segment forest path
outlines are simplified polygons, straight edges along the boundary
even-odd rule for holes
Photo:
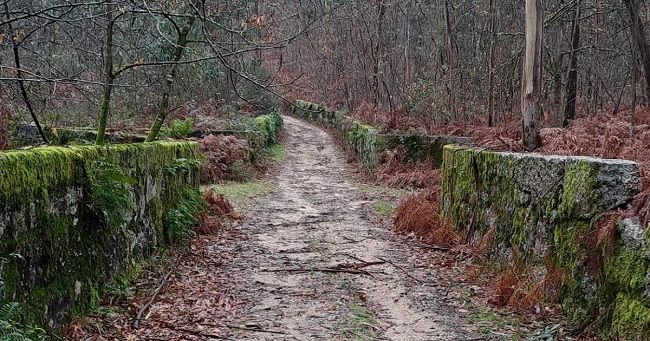
[[[373,205],[357,183],[344,155],[325,131],[291,117],[285,117],[285,139],[286,157],[272,174],[273,189],[270,195],[260,199],[247,212],[247,219],[221,237],[192,245],[191,255],[178,264],[169,286],[152,306],[150,315],[137,332],[137,339],[164,340],[180,339],[189,340],[223,339],[234,340],[464,340],[473,339],[470,325],[445,303],[450,284],[440,280],[420,252],[397,238],[388,223],[379,217]]]

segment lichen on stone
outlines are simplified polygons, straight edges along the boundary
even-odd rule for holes
[[[546,156],[534,154],[499,153],[446,145],[443,152],[442,187],[442,213],[460,230],[475,229],[477,238],[490,230],[496,231],[488,256],[501,263],[516,262],[519,268],[547,266],[547,273],[563,269],[561,301],[565,314],[572,323],[610,330],[623,330],[627,333],[647,329],[643,315],[650,305],[650,259],[647,241],[640,241],[638,230],[633,224],[617,234],[616,245],[612,248],[594,245],[597,223],[607,211],[631,202],[634,196],[639,190],[639,166],[631,162],[580,157]],[[640,318],[635,318],[621,310],[622,305],[634,310]],[[613,319],[602,318],[614,309]],[[517,259],[511,259],[512,255],[517,255]]]

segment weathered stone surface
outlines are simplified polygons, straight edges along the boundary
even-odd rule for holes
[[[383,139],[386,149],[391,149],[402,148],[404,152],[404,156],[406,161],[417,163],[426,161],[430,161],[438,167],[442,165],[443,157],[442,152],[444,146],[449,144],[471,146],[475,144],[475,139],[469,137],[449,136],[435,136],[411,134],[380,134],[380,138]]]
[[[198,187],[198,165],[187,161],[198,158],[198,144],[189,142],[159,142],[154,143],[100,147],[91,146],[35,148],[28,151],[11,151],[0,153],[0,277],[0,301],[22,302],[27,321],[54,328],[74,315],[82,312],[97,304],[102,287],[118,274],[129,270],[159,247],[164,246],[169,237],[165,222],[168,212],[176,207],[182,191]],[[120,219],[112,220],[107,212],[115,208],[98,205],[98,198],[92,195],[93,173],[99,160],[109,162],[133,180],[126,182],[125,200],[132,209],[118,211]]]
[[[501,153],[449,145],[444,148],[441,213],[459,229],[473,232],[474,239],[490,235],[488,255],[506,263],[510,262],[536,269],[543,265],[549,274],[560,269],[565,274],[562,297],[564,311],[573,323],[578,324],[614,311],[611,320],[603,320],[605,329],[615,334],[626,333],[633,335],[650,330],[650,283],[650,266],[648,229],[643,229],[638,219],[627,219],[619,224],[615,245],[595,245],[598,223],[605,212],[629,205],[641,187],[640,172],[637,163],[621,160],[609,160],[585,157],[550,156],[537,154]],[[634,311],[633,316],[625,311]]]
[[[18,147],[36,145],[44,144],[41,136],[36,125],[33,122],[28,124],[19,124],[14,126],[9,139],[10,139],[12,146]],[[48,129],[47,134],[52,134]]]
[[[621,236],[622,240],[624,244],[627,249],[631,249],[639,247],[642,247],[645,241],[645,234],[646,230],[642,226],[639,217],[632,217],[622,220],[618,225],[618,230]]]
[[[46,134],[51,145],[85,144],[92,143],[96,140],[97,131],[93,129],[75,128],[44,128]],[[43,141],[35,125],[31,124],[17,124],[14,128],[10,138],[13,148],[42,145]],[[106,141],[113,144],[118,143],[130,143],[143,142],[146,138],[145,132],[115,131],[110,131],[106,133]]]

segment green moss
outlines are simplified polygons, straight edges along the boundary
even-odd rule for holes
[[[613,316],[612,326],[610,331],[611,335],[628,339],[642,339],[644,334],[647,337],[650,332],[650,308],[642,302],[624,293],[619,293],[616,298]]]
[[[607,280],[615,286],[617,290],[624,291],[631,293],[639,293],[645,290],[645,285],[648,278],[646,277],[650,268],[646,253],[641,247],[633,250],[628,250],[619,243],[613,256],[607,258],[605,264],[605,273]]]
[[[554,229],[553,240],[553,251],[552,253],[555,263],[561,267],[568,269],[572,273],[577,270],[579,263],[584,255],[583,244],[585,234],[591,229],[591,222],[577,221],[573,220],[561,223]]]
[[[266,115],[256,117],[255,120],[257,124],[258,129],[262,135],[265,142],[265,146],[270,146],[275,144],[278,142],[280,131],[283,125],[282,116],[278,113],[274,112]]]
[[[9,203],[25,203],[48,197],[48,189],[59,187],[67,187],[73,184],[75,180],[75,163],[79,156],[74,151],[61,147],[48,147],[46,148],[37,148],[27,151],[10,151],[0,153],[0,202]]]
[[[374,202],[374,207],[377,213],[382,216],[388,218],[392,216],[396,208],[395,204],[394,203],[386,202],[376,202],[375,204]]]
[[[379,130],[371,126],[355,121],[346,134],[346,141],[356,152],[360,159],[368,168],[372,169],[377,166],[379,159],[385,148],[379,137]]]
[[[585,211],[586,207],[590,207],[589,203],[595,199],[596,179],[597,169],[594,163],[591,163],[585,160],[579,160],[566,165],[564,177],[564,183],[559,203],[558,212],[562,218],[584,217],[588,218],[593,216],[596,212],[591,212]]]
[[[639,247],[628,249],[620,238],[612,248],[593,249],[588,242],[602,213],[596,204],[600,200],[598,190],[598,163],[583,159],[537,159],[533,156],[495,153],[475,150],[454,146],[447,146],[443,149],[442,190],[442,213],[460,229],[467,230],[473,221],[479,237],[490,227],[495,229],[495,237],[489,249],[497,251],[487,255],[514,265],[514,258],[519,267],[548,265],[547,271],[564,270],[560,298],[565,316],[574,325],[615,330],[617,335],[634,335],[633,339],[648,329],[647,312],[650,307],[650,299],[645,294],[650,266],[650,237]]]
[[[12,300],[23,303],[25,320],[55,328],[61,322],[86,311],[96,305],[103,287],[132,265],[142,261],[157,248],[165,246],[164,222],[168,212],[174,208],[179,199],[178,193],[189,187],[198,188],[198,168],[175,172],[168,171],[181,159],[195,160],[198,155],[198,144],[189,142],[158,142],[132,145],[57,147],[37,148],[27,151],[12,151],[0,154],[0,197],[0,220],[4,223],[3,237],[0,241],[0,258],[4,259],[0,277],[4,287],[2,301]],[[121,205],[98,199],[97,191],[93,190],[93,184],[101,183],[107,197],[114,197],[113,189],[127,189],[132,208],[118,211],[124,215],[123,223],[109,227],[101,212],[110,210]],[[108,181],[116,175],[134,180],[126,185],[121,181]],[[97,166],[98,161],[109,164],[108,170]]]

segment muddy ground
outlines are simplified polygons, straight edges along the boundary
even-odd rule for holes
[[[394,235],[390,221],[378,213],[378,202],[393,205],[401,196],[388,190],[373,190],[360,179],[329,135],[321,129],[286,116],[284,143],[287,157],[271,172],[272,192],[249,206],[246,219],[218,236],[203,236],[196,239],[184,255],[172,260],[171,272],[160,292],[142,317],[137,329],[133,327],[133,317],[151,297],[151,290],[160,285],[149,283],[149,293],[130,303],[129,311],[108,311],[68,327],[69,337],[75,339],[184,340],[470,340],[515,338],[522,327],[513,325],[487,308],[475,305],[470,297],[483,294],[481,287],[457,281],[468,268],[454,265],[454,259],[423,248],[414,241]]]

